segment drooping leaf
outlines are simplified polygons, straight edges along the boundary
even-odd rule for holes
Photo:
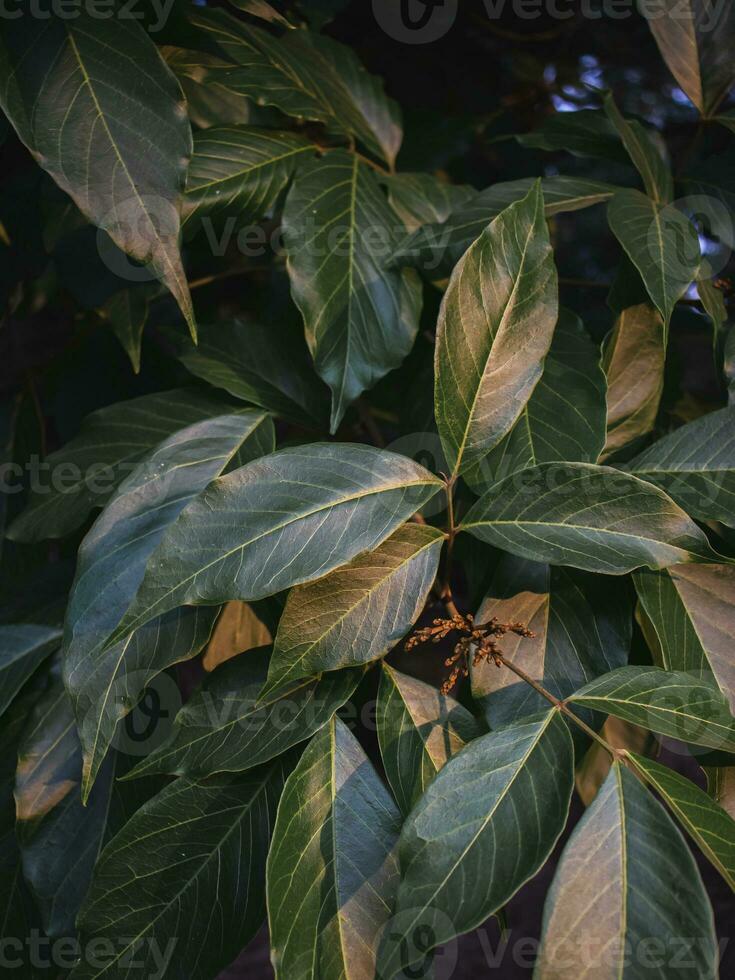
[[[435,687],[395,670],[383,661],[376,712],[377,730],[382,760],[388,780],[403,815],[407,817],[431,781],[452,756],[474,739],[483,734],[483,727],[466,709],[451,697],[441,694]]]
[[[662,206],[637,190],[621,190],[614,195],[608,204],[608,221],[611,229],[641,276],[652,301],[663,317],[667,326],[676,303],[683,295],[697,275],[701,260],[700,246],[695,227],[684,214],[673,205]]]
[[[362,675],[361,670],[348,670],[326,674],[321,678],[307,678],[267,699],[259,698],[267,673],[270,647],[247,652],[223,664],[206,677],[202,686],[178,713],[169,739],[138,764],[130,778],[160,773],[198,778],[217,772],[235,772],[247,770],[269,761],[309,738],[329,721],[337,710],[351,697]]]
[[[112,971],[123,973],[134,949],[136,962],[143,973],[161,971],[162,961],[168,974],[196,980],[210,980],[229,964],[260,929],[265,913],[265,860],[277,807],[289,763],[281,759],[252,772],[235,776],[216,776],[201,782],[178,779],[144,805],[105,848],[97,864],[92,884],[78,921],[84,945],[98,939],[113,942],[114,953],[97,967],[87,957],[74,969],[75,980],[93,980]]]
[[[546,463],[514,474],[486,492],[473,506],[462,521],[461,530],[469,531],[481,540],[527,559],[571,566],[599,573],[621,574],[642,566],[657,568],[684,562],[723,560],[711,548],[704,533],[663,491],[631,475],[611,468],[584,464]]]
[[[186,505],[237,457],[247,459],[268,453],[274,447],[273,423],[265,413],[245,409],[235,414],[212,418],[185,428],[160,444],[122,484],[83,541],[79,553],[76,576],[67,610],[64,643],[64,679],[73,702],[85,755],[84,798],[109,745],[117,724],[137,703],[149,680],[169,665],[194,655],[208,639],[217,610],[198,611],[193,609],[177,611],[133,637],[130,631],[110,650],[103,643],[132,600],[145,571],[147,561],[166,530],[173,523]]]
[[[242,126],[238,127],[212,127],[198,133],[194,141],[194,150],[188,174],[184,211],[184,223],[203,216],[228,219],[233,227],[259,220],[275,202],[292,177],[295,169],[315,151],[314,145],[298,134]]]
[[[538,182],[525,197],[495,218],[456,266],[443,300],[437,330],[435,369],[435,416],[444,452],[453,474],[461,473],[486,455],[511,430],[539,381],[558,316],[557,276],[544,213],[542,192]]]
[[[732,655],[735,626],[732,609],[735,604],[735,570],[732,566],[714,565],[676,565],[658,572],[640,571],[633,576],[637,593],[656,635],[656,648],[661,666],[668,670],[685,671],[693,677],[715,682],[735,710],[735,666]]]
[[[424,225],[400,243],[392,260],[397,265],[410,265],[436,276],[447,275],[466,250],[484,231],[489,223],[510,205],[526,196],[533,187],[534,181],[531,177],[495,184],[481,192],[453,211],[445,223]],[[542,179],[542,186],[546,217],[562,212],[578,210],[609,200],[617,190],[614,186],[600,182],[576,177],[557,176]]]
[[[207,75],[211,80],[256,102],[275,106],[288,115],[325,123],[330,131],[354,136],[369,150],[392,165],[402,139],[399,107],[384,95],[381,81],[365,71],[352,51],[335,41],[300,30],[288,31],[279,37],[239,20],[220,10],[208,10],[191,16],[192,23],[209,34],[234,65],[226,68],[211,67]]]
[[[649,304],[645,303],[628,307],[620,312],[604,350],[603,365],[607,380],[607,435],[602,458],[610,456],[651,431],[655,423],[663,390],[666,353],[666,332],[661,314]]]
[[[398,845],[401,878],[391,930],[383,940],[379,975],[387,980],[411,964],[403,963],[401,938],[422,927],[433,948],[479,925],[506,902],[544,863],[566,823],[573,783],[573,748],[568,728],[555,709],[536,719],[478,738],[452,758],[432,781],[403,826]]]
[[[541,378],[511,431],[492,451],[465,474],[465,478],[476,492],[481,494],[491,486],[512,473],[543,462],[567,460],[593,463],[597,461],[605,441],[606,413],[606,384],[599,353],[579,319],[567,310],[561,310]]]
[[[7,22],[0,48],[0,104],[36,160],[73,199],[88,219],[105,230],[119,248],[140,262],[149,263],[175,297],[194,336],[196,331],[191,300],[178,246],[181,195],[193,142],[183,95],[174,75],[163,61],[149,35],[133,17],[101,17],[82,7],[70,18],[48,9],[38,18],[31,9]]]
[[[618,133],[629,156],[642,178],[647,195],[656,203],[665,204],[672,200],[673,194],[673,179],[666,162],[652,136],[637,120],[627,120],[618,109],[612,93],[605,95],[604,104],[607,115]]]
[[[140,373],[142,336],[145,325],[148,319],[150,290],[145,287],[140,287],[127,289],[115,294],[105,303],[100,312],[109,323],[127,355],[136,374]]]
[[[516,663],[554,695],[563,699],[589,680],[627,663],[632,634],[632,607],[625,584],[617,580],[521,560],[505,554],[497,565],[491,589],[474,618],[477,623],[485,623],[494,618],[503,623],[522,623],[535,634],[530,638],[521,638],[511,633],[504,637],[501,645],[504,655]],[[543,710],[547,702],[531,688],[508,670],[498,670],[495,665],[482,662],[471,669],[473,695],[481,701],[492,727],[498,727]]]
[[[348,151],[336,150],[300,170],[289,191],[283,213],[283,228],[292,295],[304,318],[307,341],[318,373],[332,390],[331,432],[335,432],[349,404],[391,370],[399,366],[410,350],[417,334],[421,297],[420,286],[413,270],[388,269],[388,261],[398,240],[399,218],[392,210],[373,170]]]
[[[28,505],[10,527],[7,535],[16,541],[33,542],[49,537],[61,537],[76,529],[93,509],[103,506],[125,476],[129,475],[148,451],[175,432],[197,421],[225,413],[229,410],[226,404],[202,395],[193,389],[183,388],[117,403],[94,412],[86,418],[78,435],[61,449],[49,455],[45,461],[49,473],[65,473],[66,477],[60,483],[53,480],[31,493]]]
[[[440,223],[446,220],[452,212],[475,196],[477,192],[471,186],[450,184],[432,175],[423,173],[399,173],[384,177],[383,183],[387,190],[389,201],[394,210],[402,220],[407,231],[412,232],[425,224]]]
[[[24,876],[41,911],[45,933],[54,939],[74,936],[75,919],[91,881],[93,867],[103,846],[145,799],[146,783],[120,789],[115,780],[125,768],[123,757],[116,752],[107,760],[86,806],[81,801],[82,754],[71,704],[61,682],[60,671],[54,669],[46,691],[34,707],[20,740],[15,790],[17,817],[16,829],[20,845]]]
[[[436,575],[444,534],[432,526],[409,523],[400,528],[377,549],[362,555],[323,578],[295,588],[290,593],[280,622],[262,698],[302,678],[341,668],[369,663],[383,656],[405,635],[421,613]]]
[[[277,817],[267,869],[269,922],[273,963],[277,980],[338,980],[374,977],[378,937],[390,915],[398,879],[398,870],[394,847],[400,827],[400,814],[358,742],[343,723],[335,719],[314,737],[286,784]]]
[[[735,37],[735,13],[730,4],[715,4],[702,0],[665,0],[647,20],[664,60],[681,87],[702,114],[708,117],[714,113],[735,80],[735,70],[730,55]]]
[[[579,980],[629,980],[666,973],[683,942],[686,954],[675,969],[683,980],[714,980],[717,976],[717,949],[712,911],[695,860],[672,819],[632,773],[616,762],[597,796],[576,827],[564,851],[545,904],[541,947],[534,975],[540,980],[558,980],[569,975],[570,962]],[[648,949],[652,954],[641,963],[641,951]]]
[[[315,376],[301,332],[296,333],[287,319],[274,318],[266,320],[258,318],[236,319],[201,325],[197,346],[193,345],[188,338],[177,333],[171,336],[176,355],[192,374],[250,404],[255,404],[299,425],[307,424],[324,426],[328,417],[328,391]]]
[[[28,624],[0,625],[0,716],[4,713],[22,687],[40,665],[61,642],[61,630],[45,626]]]
[[[689,672],[663,670],[656,667],[629,666],[620,668],[598,678],[576,692],[568,699],[570,704],[575,704],[618,717],[656,732],[689,743],[729,751],[735,750],[735,723],[726,698],[713,684],[700,681]]]
[[[695,784],[678,773],[659,763],[633,753],[627,753],[637,771],[659,794],[702,851],[720,872],[733,890],[735,890],[735,821],[704,792]]]
[[[716,520],[735,528],[735,406],[705,414],[659,440],[628,464],[631,471],[641,478],[661,487],[694,517],[704,520]]]
[[[289,587],[317,579],[362,553],[376,548],[443,486],[443,482],[407,458],[386,451],[358,445],[318,443],[282,450],[217,480],[182,512],[149,559],[147,571],[132,605],[108,641],[108,646],[146,622],[183,604],[215,604],[234,599],[249,601],[273,595]]]
[[[599,110],[586,109],[572,112],[557,112],[552,115],[544,116],[540,126],[533,131],[515,137],[521,145],[530,148],[552,151],[566,151],[577,156],[594,157],[625,164],[629,163],[629,158],[621,142],[619,133],[604,113]]]

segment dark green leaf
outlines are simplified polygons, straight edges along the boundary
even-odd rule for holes
[[[573,783],[573,748],[567,725],[555,710],[538,719],[483,736],[454,756],[436,776],[403,826],[398,846],[401,878],[391,930],[382,941],[380,976],[388,980],[410,964],[401,962],[404,945],[399,940],[422,927],[434,947],[476,927],[507,902],[544,863],[566,824]]]
[[[616,129],[631,160],[642,177],[647,195],[655,202],[665,204],[672,200],[673,194],[673,179],[667,164],[652,134],[635,120],[627,120],[620,112],[611,93],[608,93],[604,100],[605,111]]]
[[[315,375],[301,331],[296,332],[287,319],[274,317],[267,320],[255,318],[229,320],[201,326],[196,347],[185,335],[171,335],[177,356],[192,374],[248,403],[257,405],[300,425],[309,424],[325,425],[328,414],[328,392]]]
[[[150,291],[143,287],[124,290],[112,296],[104,305],[100,312],[109,323],[127,355],[136,374],[140,372],[142,336],[148,318]]]
[[[635,585],[643,608],[654,629],[657,641],[654,653],[660,665],[668,670],[687,671],[692,677],[716,683],[735,710],[735,665],[732,654],[735,631],[733,608],[735,604],[735,567],[719,565],[676,565],[659,572],[639,571],[634,576]]]
[[[717,108],[735,80],[735,69],[731,56],[732,46],[735,39],[735,12],[730,4],[714,4],[701,0],[664,0],[647,20],[665,61],[681,87],[704,116],[710,116]]]
[[[325,123],[330,131],[355,136],[369,150],[392,164],[402,139],[399,107],[384,95],[381,81],[365,71],[351,50],[331,39],[312,34],[304,30],[291,30],[278,37],[234,18],[219,9],[196,13],[191,19],[194,25],[207,31],[235,66],[223,69],[215,65],[208,70],[209,79],[256,102],[275,106],[288,115]]]
[[[38,18],[31,9],[19,18],[8,19],[0,48],[0,103],[34,157],[93,223],[103,228],[123,251],[151,266],[174,295],[195,336],[194,314],[178,246],[181,194],[193,142],[182,91],[146,32],[134,18],[95,16],[93,11],[81,7],[72,18],[49,12]]]
[[[103,643],[131,602],[142,579],[148,559],[164,533],[190,501],[227,467],[234,457],[254,458],[273,449],[274,435],[271,419],[262,412],[243,410],[238,413],[209,419],[177,432],[153,451],[122,484],[82,543],[65,623],[64,652],[65,681],[73,701],[85,755],[85,797],[108,747],[118,721],[134,708],[150,679],[171,664],[195,655],[209,637],[215,611],[182,610],[133,637],[128,633],[110,650]]]
[[[627,663],[632,633],[632,607],[625,582],[521,560],[504,554],[497,567],[491,589],[474,618],[477,623],[484,623],[495,617],[501,623],[522,623],[535,634],[530,639],[509,634],[502,639],[503,653],[559,698],[565,698],[586,682]],[[497,727],[542,710],[547,704],[531,687],[507,670],[498,670],[493,663],[481,662],[471,671],[473,696],[482,700],[491,727]]]
[[[393,258],[395,265],[412,265],[437,277],[448,274],[465,251],[484,231],[489,223],[510,205],[526,196],[533,187],[534,181],[531,177],[495,184],[479,193],[453,212],[443,224],[427,224],[402,241]],[[606,183],[573,177],[557,176],[542,179],[542,187],[546,217],[561,212],[578,210],[609,200],[618,189]]]
[[[212,67],[227,68],[228,62],[207,53],[166,46],[159,50],[178,79],[187,101],[188,114],[192,123],[204,129],[214,126],[233,125],[243,125],[252,121],[253,105],[238,95],[209,80],[209,71]]]
[[[170,738],[138,765],[130,777],[161,773],[197,778],[221,771],[244,771],[267,762],[308,738],[325,725],[353,693],[362,675],[361,670],[348,670],[327,674],[322,678],[307,679],[272,697],[263,699],[259,696],[267,675],[270,647],[246,652],[224,663],[207,676],[202,686],[177,714]]]
[[[525,147],[553,151],[566,151],[578,156],[589,156],[625,164],[629,162],[629,158],[621,143],[620,136],[608,118],[599,110],[581,110],[572,112],[560,112],[544,117],[540,126],[532,132],[516,136],[519,143]]]
[[[411,349],[417,333],[421,299],[420,286],[413,270],[388,269],[387,264],[397,242],[400,220],[391,209],[373,170],[348,151],[336,150],[300,170],[289,191],[283,212],[283,230],[292,294],[304,318],[307,341],[313,357],[316,370],[332,390],[331,432],[335,432],[349,404],[391,370],[399,366]]]
[[[595,572],[621,574],[642,566],[657,568],[689,561],[712,561],[723,560],[711,548],[704,533],[663,491],[626,473],[611,468],[584,464],[547,463],[514,474],[489,490],[468,512],[460,526],[485,542],[531,560],[567,565]]]
[[[314,145],[299,135],[286,132],[263,130],[253,127],[212,127],[197,134],[194,141],[194,152],[189,169],[184,207],[184,221],[188,222],[203,215],[228,219],[233,228],[259,220],[275,202],[290,180],[297,166],[315,152]]]
[[[692,673],[680,671],[668,671],[653,667],[632,666],[620,668],[591,682],[568,699],[571,703],[612,715],[655,732],[693,744],[729,751],[735,750],[735,720],[730,712],[727,700],[713,684],[701,682]]]
[[[735,890],[735,821],[704,792],[688,779],[655,761],[632,753],[628,753],[635,767],[643,777],[660,795],[702,851],[720,872],[733,890]]]
[[[40,665],[61,642],[61,632],[55,628],[39,625],[19,624],[0,626],[0,716],[4,713],[22,687]]]
[[[387,777],[402,813],[407,816],[438,772],[460,749],[483,733],[483,727],[465,708],[452,698],[441,694],[436,688],[396,670],[383,661],[376,712],[377,730],[381,754]]]
[[[295,588],[289,594],[275,641],[267,680],[261,699],[299,679],[346,667],[369,663],[383,656],[402,639],[420,615],[436,576],[444,534],[432,526],[409,523],[400,528],[377,549],[362,555],[323,578]]]
[[[247,602],[274,594],[292,586],[319,578],[365,551],[374,549],[444,486],[438,478],[403,456],[365,446],[318,443],[282,450],[219,479],[187,507],[165,535],[149,561],[147,571],[132,605],[108,641],[108,646],[141,625],[182,604],[216,604],[236,598]]]
[[[432,175],[423,173],[398,173],[383,178],[383,183],[387,190],[389,202],[404,224],[407,231],[412,232],[426,224],[444,222],[451,213],[476,195],[475,189],[467,185],[453,185]]]
[[[96,867],[92,886],[79,918],[83,949],[96,939],[113,943],[114,953],[96,967],[86,958],[74,969],[75,980],[94,980],[101,976],[128,973],[132,950],[142,975],[164,969],[167,975],[196,980],[211,980],[234,959],[260,928],[265,914],[265,860],[278,802],[288,768],[284,759],[240,776],[217,776],[199,783],[180,778],[144,805],[105,848]]]
[[[452,473],[462,473],[486,455],[513,427],[539,380],[552,338],[558,315],[557,276],[543,208],[541,189],[538,182],[527,195],[496,217],[456,266],[443,300],[438,322],[436,347],[435,416],[444,451]]]
[[[628,307],[619,313],[604,350],[603,365],[607,380],[607,434],[603,457],[608,457],[651,431],[655,423],[663,390],[666,353],[666,333],[661,314],[647,303]]]
[[[652,301],[663,317],[667,326],[676,303],[684,294],[697,275],[701,260],[699,241],[694,224],[673,205],[662,206],[637,190],[621,190],[616,193],[608,205],[608,221],[611,229],[641,276]]]
[[[683,980],[714,980],[718,976],[717,949],[712,911],[694,858],[670,817],[633,774],[616,762],[592,805],[586,811],[567,844],[545,904],[541,949],[534,974],[540,980],[560,980],[569,976],[570,967],[579,980],[631,980],[675,974]]]
[[[512,430],[487,456],[465,474],[465,478],[476,492],[481,493],[513,472],[544,462],[568,460],[595,463],[605,443],[606,411],[606,385],[599,352],[576,315],[562,309],[552,340],[541,378]]]
[[[273,963],[278,980],[338,980],[349,977],[374,977],[378,937],[390,914],[399,877],[394,848],[400,826],[400,814],[358,742],[341,721],[335,719],[314,737],[286,784],[277,817],[267,869],[269,921]]]
[[[691,514],[698,519],[719,521],[735,528],[735,407],[729,407],[703,416],[681,427],[658,441],[628,464],[631,471],[641,478],[659,486]]]
[[[141,458],[152,448],[178,430],[203,419],[226,413],[228,405],[202,395],[190,388],[143,396],[98,410],[86,418],[78,435],[61,449],[46,457],[46,471],[53,477],[31,494],[29,504],[11,526],[8,536],[17,541],[30,542],[66,535],[80,526],[92,510],[103,506],[124,477],[131,473]]]

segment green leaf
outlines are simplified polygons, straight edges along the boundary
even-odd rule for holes
[[[661,734],[692,744],[730,751],[735,750],[735,723],[726,699],[714,685],[702,682],[689,672],[663,670],[656,667],[631,666],[620,668],[593,681],[568,698],[569,702],[614,716]]]
[[[627,120],[620,112],[611,93],[604,97],[604,106],[608,117],[616,129],[631,160],[642,177],[647,195],[656,203],[667,204],[673,197],[673,179],[667,164],[654,140],[653,136],[636,120]]]
[[[504,477],[538,463],[563,460],[595,463],[605,443],[606,409],[606,385],[599,352],[576,315],[566,310],[561,310],[548,355],[544,363],[542,376],[512,430],[490,453],[463,475],[474,491],[481,494]]]
[[[104,229],[121,249],[140,262],[149,264],[175,297],[194,337],[196,333],[192,304],[178,246],[181,195],[193,142],[182,91],[147,33],[134,18],[99,17],[85,7],[70,19],[47,12],[40,20],[31,10],[7,22],[0,48],[0,104],[36,160],[73,199],[88,220]]]
[[[676,565],[659,572],[641,571],[634,574],[634,583],[643,608],[655,631],[657,642],[655,654],[660,665],[668,670],[686,671],[694,677],[717,684],[735,711],[735,665],[732,654],[735,625],[732,620],[735,603],[735,567],[720,565]]]
[[[166,974],[196,980],[210,980],[228,965],[259,930],[265,914],[265,860],[277,806],[289,764],[282,759],[268,766],[240,776],[219,776],[200,782],[178,779],[143,806],[105,848],[96,866],[92,886],[79,918],[83,949],[103,938],[112,943],[115,952],[96,967],[87,957],[74,970],[75,980],[94,980],[101,976],[127,972],[133,950],[142,975],[161,970],[163,957]]]
[[[407,458],[386,451],[358,445],[318,443],[282,450],[218,479],[183,511],[149,559],[147,571],[130,608],[107,642],[108,646],[158,615],[184,604],[211,605],[234,599],[252,601],[319,578],[365,551],[373,550],[442,488],[443,482]]]
[[[382,759],[388,780],[403,815],[407,816],[418,802],[432,780],[447,762],[468,743],[483,734],[483,727],[466,709],[451,697],[443,695],[434,687],[396,670],[383,661],[376,711],[377,731]]]
[[[524,178],[495,184],[481,192],[453,211],[449,218],[441,224],[428,224],[402,240],[393,257],[393,265],[410,265],[431,273],[435,278],[448,274],[466,250],[485,230],[489,222],[509,206],[525,197],[532,189],[535,182],[533,178]],[[541,181],[546,217],[565,211],[574,211],[609,200],[618,189],[610,184],[575,177],[557,176],[545,178]]]
[[[75,935],[75,919],[91,881],[94,865],[104,844],[126,821],[128,817],[145,799],[145,784],[121,788],[114,782],[124,769],[122,757],[116,752],[107,760],[86,806],[81,801],[82,754],[71,704],[62,684],[60,673],[54,667],[47,689],[33,709],[19,744],[15,795],[17,815],[16,831],[21,849],[24,876],[41,911],[45,933],[54,939]]]
[[[444,534],[432,526],[409,523],[400,528],[377,549],[359,556],[348,564],[313,582],[297,587],[290,592],[277,632],[266,685],[261,694],[261,699],[297,680],[327,671],[369,663],[383,656],[402,639],[421,614],[437,572]]]
[[[301,330],[296,330],[285,317],[263,320],[256,318],[227,320],[200,326],[197,346],[193,345],[188,337],[179,333],[166,334],[173,341],[175,354],[192,374],[250,404],[254,404],[299,425],[310,424],[324,428],[328,415],[328,391],[315,376]]]
[[[288,193],[283,214],[283,228],[292,295],[303,316],[307,340],[317,372],[332,390],[331,432],[335,432],[349,404],[391,370],[399,366],[410,351],[417,333],[421,299],[420,286],[413,270],[388,269],[387,264],[398,237],[399,220],[390,207],[374,171],[353,154],[336,149],[300,170]]]
[[[229,63],[208,53],[167,46],[158,49],[178,79],[187,101],[187,109],[190,121],[203,129],[215,126],[248,124],[254,113],[254,107],[240,96],[212,82],[209,77],[209,71],[212,67],[227,68]]]
[[[136,374],[140,373],[142,337],[144,328],[148,319],[150,291],[144,287],[126,289],[115,294],[105,303],[100,312],[109,323],[127,355]]]
[[[496,569],[491,588],[475,616],[476,623],[485,623],[494,618],[503,623],[522,623],[535,634],[529,639],[510,634],[502,639],[503,654],[517,664],[561,700],[572,693],[582,684],[627,663],[632,637],[632,606],[626,584],[620,580],[524,561],[510,555],[502,555]],[[524,682],[520,682],[510,671],[499,671],[493,663],[482,662],[471,668],[473,697],[481,700],[491,726],[495,728],[543,710],[547,702]]]
[[[486,455],[513,427],[540,379],[558,316],[557,276],[545,218],[540,183],[536,183],[528,195],[495,218],[456,266],[443,300],[437,328],[435,371],[435,416],[444,452],[453,474],[460,474]]]
[[[543,117],[540,126],[530,133],[516,135],[516,140],[524,147],[549,151],[565,151],[577,156],[594,157],[625,164],[629,163],[629,157],[621,144],[620,135],[605,114],[599,110],[580,110],[569,112],[559,112]]]
[[[585,812],[565,848],[545,903],[541,947],[534,975],[539,980],[558,980],[569,975],[571,963],[579,980],[626,980],[675,974],[683,980],[716,980],[718,954],[711,907],[693,856],[671,818],[631,772],[615,763],[593,803]]]
[[[0,626],[0,716],[6,711],[15,697],[26,682],[54,649],[60,645],[61,632],[55,628],[39,625],[20,624]]]
[[[628,464],[631,471],[641,478],[659,486],[696,518],[704,520],[716,520],[735,528],[735,407],[730,407],[707,414],[681,427],[658,441]]]
[[[94,412],[85,419],[79,434],[61,449],[49,455],[44,462],[48,473],[65,474],[63,479],[50,480],[31,493],[28,505],[10,527],[7,535],[15,541],[34,542],[50,537],[62,537],[79,527],[93,509],[103,506],[122,480],[133,471],[142,457],[160,442],[191,423],[228,412],[228,405],[200,394],[193,389],[183,388],[117,403]]]
[[[196,654],[209,637],[216,611],[182,610],[132,637],[129,631],[111,650],[103,643],[130,604],[142,579],[149,558],[164,533],[190,501],[237,457],[254,458],[273,449],[274,437],[272,421],[262,412],[243,410],[238,413],[209,419],[177,432],[153,451],[120,487],[81,544],[76,575],[67,610],[64,643],[65,682],[73,701],[85,754],[85,796],[112,739],[118,721],[134,708],[150,679],[167,667]]]
[[[335,980],[375,976],[375,961],[378,937],[390,915],[399,875],[393,848],[400,828],[400,814],[358,742],[343,723],[335,719],[313,738],[286,784],[277,817],[267,868],[268,916],[272,948],[271,957],[277,980]]]
[[[666,353],[666,331],[660,314],[648,302],[628,307],[620,312],[604,348],[603,365],[607,380],[607,435],[602,458],[610,456],[649,433],[654,427],[663,390]]]
[[[234,65],[227,68],[211,67],[207,75],[210,80],[259,104],[273,105],[289,116],[325,123],[329,132],[354,136],[371,152],[393,164],[402,139],[400,111],[396,103],[384,96],[382,81],[367,73],[351,50],[331,39],[312,34],[305,30],[290,30],[279,37],[239,20],[220,10],[208,10],[191,16],[191,22],[208,33]]]
[[[424,173],[397,173],[383,178],[382,182],[388,193],[389,202],[394,210],[402,220],[407,231],[412,232],[426,224],[444,222],[451,213],[476,195],[475,189],[467,185],[453,185],[433,175]]]
[[[660,795],[702,851],[723,876],[731,888],[735,891],[735,821],[693,782],[668,768],[650,759],[628,752],[628,756],[639,773]]]
[[[184,223],[205,215],[227,218],[233,227],[259,220],[272,206],[291,179],[297,167],[316,151],[314,145],[300,135],[245,126],[230,127],[211,127],[196,134],[194,141],[194,151],[189,169],[184,207]]]
[[[731,53],[735,35],[735,12],[729,4],[712,4],[699,0],[665,0],[647,20],[662,56],[680,86],[704,116],[709,117],[714,113],[735,81],[735,67],[732,62]]]
[[[233,772],[244,771],[269,761],[309,738],[329,721],[337,710],[351,697],[362,675],[361,670],[347,670],[307,679],[267,699],[258,697],[266,679],[270,647],[240,654],[220,666],[205,678],[202,686],[177,714],[170,737],[133,770],[131,778],[159,773],[197,778],[221,771]]]
[[[723,561],[711,548],[704,533],[663,491],[631,475],[611,468],[584,464],[547,463],[514,474],[489,490],[468,512],[460,527],[486,542],[527,559],[571,566],[599,573],[622,574],[642,566],[657,568],[689,561]]]
[[[608,221],[611,229],[641,276],[652,301],[663,317],[667,327],[676,302],[682,297],[697,275],[701,259],[700,247],[696,229],[686,216],[673,205],[663,207],[636,190],[621,190],[616,193],[608,205]]]
[[[476,927],[505,904],[528,879],[544,864],[566,823],[573,786],[573,750],[570,733],[556,709],[539,718],[482,736],[453,757],[435,777],[403,826],[398,845],[401,878],[391,932],[383,940],[379,975],[387,980],[410,964],[401,962],[402,944],[395,940],[423,928],[434,947]]]

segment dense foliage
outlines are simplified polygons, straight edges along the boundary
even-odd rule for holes
[[[77,4],[70,16],[49,0],[1,19],[0,92],[9,178],[0,207],[4,349],[19,360],[4,412],[0,661],[0,909],[3,969],[23,976],[217,978],[267,923],[277,980],[361,980],[430,976],[463,936],[497,915],[555,854],[534,974],[536,978],[718,977],[720,952],[706,876],[735,889],[735,333],[730,329],[728,265],[735,238],[732,160],[735,15],[730,6],[662,0],[663,15],[633,25],[660,53],[662,107],[634,113],[587,65],[584,83],[562,81],[528,128],[506,109],[525,95],[520,70],[498,113],[457,113],[428,122],[402,110],[331,25],[343,4],[182,3],[170,24],[125,15],[131,4]],[[500,172],[480,190],[478,145]],[[551,92],[565,61],[541,69]],[[689,362],[704,363],[705,384],[693,383]]]

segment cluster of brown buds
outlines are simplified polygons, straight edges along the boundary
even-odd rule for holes
[[[448,694],[461,677],[467,677],[469,673],[470,655],[473,666],[492,661],[499,667],[504,663],[502,653],[497,645],[497,639],[508,633],[513,633],[519,636],[529,638],[535,635],[521,623],[500,623],[495,617],[482,624],[475,624],[472,614],[463,615],[459,614],[449,618],[434,618],[432,625],[416,630],[406,642],[404,647],[408,651],[426,642],[439,643],[454,631],[463,635],[455,645],[453,654],[445,660],[445,666],[451,668],[451,673],[440,689],[442,694]]]

